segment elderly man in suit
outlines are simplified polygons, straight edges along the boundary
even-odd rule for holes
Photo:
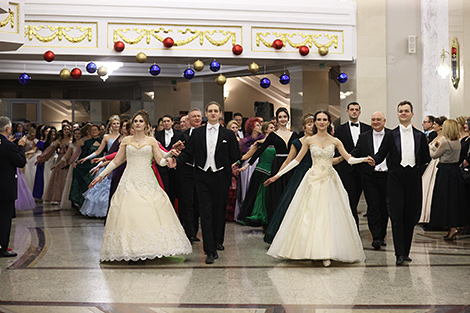
[[[366,164],[360,164],[362,175],[362,179],[365,197],[367,204],[367,216],[369,229],[373,238],[372,247],[377,250],[386,245],[384,240],[387,233],[388,216],[387,199],[387,181],[388,169],[386,160],[381,163],[373,167]],[[356,146],[351,154],[356,157],[364,157],[371,156],[378,152],[380,146],[386,133],[391,131],[385,127],[386,120],[383,112],[373,112],[371,119],[371,125],[372,129],[360,134]]]
[[[231,180],[231,165],[238,160],[240,155],[238,142],[233,131],[226,129],[219,124],[219,118],[222,112],[220,104],[214,101],[212,101],[207,104],[205,111],[208,123],[194,130],[185,148],[181,154],[177,159],[178,164],[182,163],[186,163],[188,159],[194,159],[195,171],[196,189],[198,197],[204,250],[207,255],[206,260],[206,264],[212,264],[218,257],[217,250],[224,250],[223,242],[224,238],[226,215],[226,210],[229,188]]]
[[[369,164],[374,166],[381,163],[387,158],[388,175],[387,180],[387,192],[390,206],[389,213],[392,225],[392,229],[396,260],[396,265],[402,265],[405,261],[411,262],[409,255],[414,231],[414,227],[418,222],[420,217],[422,204],[422,183],[421,176],[427,164],[431,160],[426,137],[422,132],[413,127],[411,120],[414,115],[413,111],[413,107],[410,101],[404,100],[398,104],[397,110],[400,125],[385,135],[378,152],[373,157],[373,161]]]
[[[348,104],[346,111],[349,117],[349,121],[337,127],[334,134],[343,144],[345,149],[349,154],[353,150],[357,143],[359,135],[371,129],[371,127],[365,123],[359,122],[359,117],[361,113],[361,108],[358,102],[352,102]],[[335,167],[348,194],[351,210],[358,227],[359,223],[357,208],[363,188],[362,186],[360,166],[356,165],[351,165],[346,162],[342,162],[335,166]]]
[[[25,166],[26,162],[24,147],[26,143],[26,137],[20,139],[17,145],[9,140],[12,128],[12,124],[9,118],[4,116],[0,116],[0,191],[0,257],[14,257],[18,255],[12,251],[8,251],[12,220],[15,210],[15,201],[17,198],[17,168],[21,168]]]

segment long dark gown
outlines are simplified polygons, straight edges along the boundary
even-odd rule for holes
[[[81,206],[85,200],[83,194],[87,190],[89,185],[93,179],[92,174],[91,176],[90,171],[94,166],[89,159],[83,163],[77,165],[73,172],[73,176],[69,199],[73,203],[77,204]],[[78,159],[82,159],[86,157],[94,152],[98,149],[102,139],[100,138],[92,138],[85,141],[80,155]]]
[[[281,197],[277,206],[274,211],[274,214],[265,234],[264,239],[265,242],[271,244],[280,226],[290,204],[305,174],[312,165],[312,160],[311,155],[309,149],[299,164],[295,169],[292,176],[283,193]],[[302,146],[300,139],[297,139],[292,142],[298,153],[301,150]]]
[[[111,200],[111,199],[116,190],[119,183],[121,177],[126,167],[126,162],[124,162],[112,172],[111,176],[112,176],[111,180],[111,184],[109,196],[109,205]],[[115,141],[111,147],[108,152],[109,155],[118,151],[120,146],[121,141],[120,143],[121,136],[119,136]],[[108,204],[108,208],[109,210],[109,206]]]
[[[270,146],[274,146],[276,151],[276,155],[272,162],[271,173],[270,177],[274,176],[279,170],[283,163],[286,159],[290,149],[290,146],[294,140],[298,138],[297,133],[293,132],[290,137],[287,144],[285,142],[280,136],[273,132],[268,135],[263,143],[249,161],[250,165],[253,165],[254,163],[265,150]],[[284,190],[293,172],[291,171],[284,175],[275,182],[269,185],[269,194],[266,203],[268,219],[268,224],[270,223],[275,209]]]
[[[36,172],[34,181],[33,196],[34,198],[38,199],[42,199],[42,197],[44,190],[44,163],[38,163],[36,167]],[[43,141],[38,141],[36,145],[37,146],[39,150],[43,152],[45,149],[45,142]]]

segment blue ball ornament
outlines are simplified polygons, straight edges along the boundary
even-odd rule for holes
[[[286,85],[289,84],[290,80],[290,77],[286,74],[285,73],[281,75],[279,79],[279,80],[282,85]]]
[[[31,78],[27,73],[24,73],[20,74],[19,78],[19,82],[23,85],[25,85],[29,83],[31,79]]]
[[[216,72],[220,70],[220,63],[215,60],[212,62],[211,62],[210,66],[210,70],[214,72]]]
[[[86,71],[91,74],[95,73],[97,70],[97,65],[93,62],[89,62],[86,66]]]
[[[161,70],[159,66],[155,64],[151,65],[149,69],[149,73],[154,76],[157,76],[160,72]]]
[[[265,76],[262,80],[261,78],[260,85],[263,88],[265,89],[270,87],[271,81],[267,78]]]
[[[348,79],[348,78],[347,74],[343,73],[340,73],[337,77],[338,82],[343,83],[345,83]]]
[[[189,80],[190,79],[192,79],[195,75],[194,69],[193,71],[191,68],[187,68],[184,72],[184,77]]]

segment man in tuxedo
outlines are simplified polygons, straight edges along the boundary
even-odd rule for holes
[[[161,131],[155,132],[155,136],[156,140],[160,142],[168,152],[172,147],[177,141],[180,131],[174,130],[173,127],[174,122],[172,116],[168,115],[164,115],[162,118],[162,124],[164,129]],[[177,195],[178,185],[178,178],[176,173],[176,169],[170,169],[167,167],[160,167],[159,165],[158,169],[164,185],[165,190],[171,201],[174,206]]]
[[[242,139],[246,137],[246,134],[243,123],[243,116],[241,113],[237,112],[238,113],[234,113],[233,117],[236,122],[237,122],[239,126],[238,135],[239,138]]]
[[[337,127],[334,134],[343,144],[345,149],[349,154],[355,148],[359,135],[371,129],[371,127],[365,123],[359,122],[359,117],[361,113],[361,108],[358,102],[352,102],[348,104],[346,111],[349,117],[349,121]],[[357,211],[357,207],[363,189],[362,184],[360,167],[357,165],[351,165],[346,162],[342,162],[334,167],[337,171],[348,194],[351,211],[356,221],[357,226],[359,227],[359,220]]]
[[[12,124],[9,118],[4,116],[0,116],[0,191],[0,257],[14,257],[18,255],[15,252],[7,250],[9,244],[12,220],[15,212],[15,201],[17,198],[17,168],[21,168],[25,166],[26,160],[24,149],[26,142],[26,137],[20,139],[17,145],[9,140],[12,128]]]
[[[238,141],[232,131],[220,126],[219,121],[221,114],[221,107],[217,102],[213,101],[207,104],[205,111],[208,123],[194,130],[186,147],[177,159],[178,164],[187,162],[188,159],[194,159],[195,165],[195,170],[196,188],[198,196],[204,250],[207,255],[206,260],[206,264],[212,264],[218,257],[217,250],[224,250],[223,242],[224,238],[226,215],[226,211],[229,188],[231,180],[231,165],[238,160],[240,154]]]
[[[367,212],[368,226],[373,238],[372,247],[377,250],[386,245],[384,240],[387,232],[388,217],[387,200],[387,182],[388,168],[385,159],[382,163],[372,167],[365,163],[359,164],[362,174],[362,179],[365,197],[367,204]],[[385,127],[386,118],[382,112],[373,112],[371,119],[371,125],[372,129],[360,134],[356,146],[351,153],[355,157],[364,157],[371,156],[378,152],[380,146],[386,133],[391,131]]]
[[[430,158],[426,137],[422,132],[414,128],[411,124],[411,120],[414,114],[411,102],[404,100],[398,104],[397,110],[400,126],[385,134],[384,138],[378,152],[373,156],[373,160],[369,165],[381,164],[387,158],[388,171],[387,190],[390,208],[389,213],[392,225],[393,238],[397,265],[402,265],[404,261],[411,262],[411,258],[409,256],[414,228],[420,218],[422,202],[422,183],[421,176]]]
[[[200,241],[197,237],[199,214],[197,196],[195,189],[195,171],[193,158],[187,157],[186,160],[178,165],[177,171],[179,179],[178,208],[178,215],[184,229],[188,238],[191,242]],[[192,108],[186,117],[186,122],[189,127],[184,131],[180,133],[177,139],[187,144],[194,130],[201,126],[202,118],[200,109]]]
[[[425,117],[422,124],[424,132],[426,136],[427,140],[428,143],[432,142],[437,136],[437,133],[434,131],[433,130],[434,125],[435,117],[431,115],[429,115]]]

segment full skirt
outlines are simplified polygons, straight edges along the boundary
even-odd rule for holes
[[[30,189],[29,188],[26,182],[25,177],[21,170],[17,167],[17,181],[18,185],[17,194],[17,198],[15,201],[15,208],[18,210],[29,210],[34,209],[36,205]]]
[[[431,206],[434,188],[437,170],[437,165],[440,161],[437,159],[433,159],[427,166],[425,171],[422,176],[422,182],[423,196],[421,216],[419,222],[420,223],[429,223],[431,212]]]

